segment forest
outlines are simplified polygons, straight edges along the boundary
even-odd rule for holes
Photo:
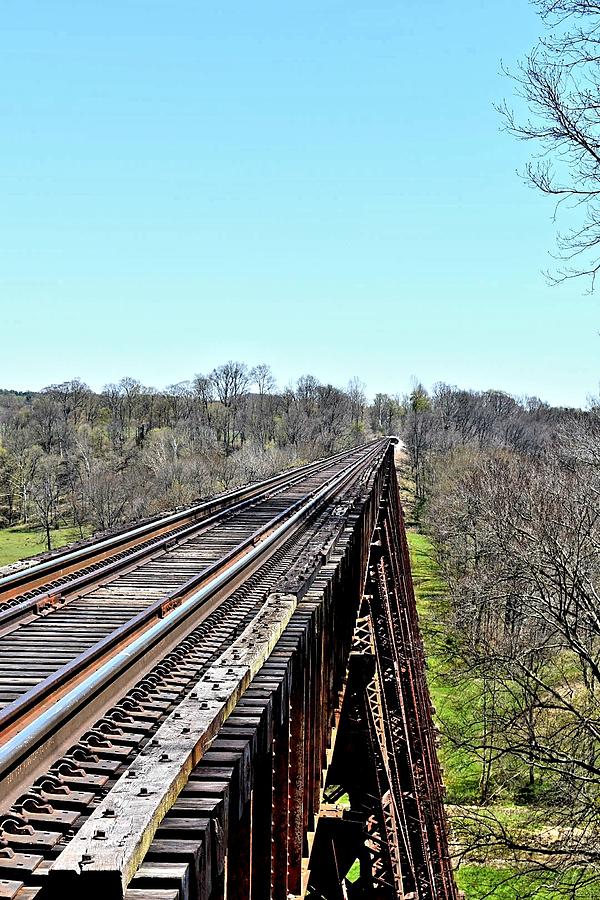
[[[419,570],[415,570],[433,699],[441,735],[441,748],[456,857],[464,866],[458,880],[470,895],[503,897],[588,898],[600,896],[600,406],[593,400],[586,411],[555,409],[533,400],[522,403],[500,393],[479,394],[438,385],[430,395],[418,388],[413,393],[401,427],[410,453],[409,491],[413,491],[416,559],[429,577],[429,590],[419,590]]]

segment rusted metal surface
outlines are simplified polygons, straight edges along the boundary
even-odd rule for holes
[[[207,519],[220,512],[227,511],[253,500],[296,478],[301,478],[331,464],[332,460],[344,458],[345,453],[327,458],[217,496],[188,508],[155,518],[133,528],[124,529],[99,541],[89,540],[71,550],[53,551],[45,560],[0,577],[0,627],[13,617],[4,614],[38,595],[49,596],[68,584],[71,590],[75,577],[91,576],[91,581],[98,577],[99,568],[109,560],[123,564],[134,552],[160,549],[171,540],[176,540],[185,535],[189,528],[200,521],[205,524]]]
[[[350,897],[344,878],[354,850],[365,870],[377,875],[367,896],[383,896],[391,877],[399,895],[453,900],[439,780],[422,660],[391,452],[382,441],[308,475],[285,495],[285,504],[262,520],[248,510],[250,531],[242,535],[234,517],[222,524],[222,581],[209,607],[199,603],[178,633],[138,670],[135,664],[79,713],[79,733],[69,746],[62,742],[48,769],[38,772],[0,821],[0,880],[14,900],[93,898],[128,900],[252,900],[315,895],[317,881],[323,897]],[[179,606],[161,597],[163,617],[151,629],[182,621],[185,609],[208,585],[189,578],[171,590],[185,594]],[[368,817],[360,804],[346,808],[335,800],[332,776],[355,779],[349,792],[356,801],[368,783],[373,809]],[[348,758],[348,709],[361,747],[358,761]],[[418,805],[404,820],[397,808],[417,789]],[[60,600],[44,621],[57,622],[62,613]],[[388,660],[390,652],[396,661],[391,683]],[[245,556],[256,562],[243,568]]]
[[[328,815],[319,821],[309,867],[307,897],[374,896],[384,898],[430,898],[434,900],[454,900],[457,896],[450,863],[443,798],[444,789],[436,753],[436,735],[425,674],[424,653],[418,622],[405,532],[395,473],[391,466],[371,544],[366,581],[356,625],[335,752],[326,777],[324,796],[347,796],[350,805],[336,817]],[[356,859],[360,864],[360,877],[350,882],[345,878]]]
[[[163,819],[183,789],[195,764],[207,750],[210,743],[260,667],[264,664],[289,620],[297,602],[294,595],[270,594],[257,615],[242,633],[208,670],[156,732],[152,743],[139,762],[136,778],[121,778],[107,798],[95,808],[94,812],[50,870],[49,885],[58,896],[67,896],[73,882],[79,890],[87,890],[92,883],[94,888],[113,895],[122,894],[128,886]]]
[[[284,486],[280,486],[251,509],[231,512],[221,528],[215,525],[209,533],[202,528],[198,536],[193,536],[168,552],[152,559],[142,568],[136,567],[106,581],[104,568],[98,585],[83,596],[77,590],[69,605],[55,609],[46,616],[35,617],[0,637],[0,705],[5,704],[4,710],[0,711],[0,734],[23,712],[25,704],[39,704],[43,697],[53,696],[66,675],[98,663],[113,643],[127,641],[176,606],[197,587],[258,541],[283,518],[292,514],[297,503],[306,502],[308,494],[322,485],[336,468],[335,459],[330,465],[302,475],[293,472]]]

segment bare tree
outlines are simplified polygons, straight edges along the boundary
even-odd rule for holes
[[[447,476],[430,509],[430,520],[440,546],[452,600],[446,626],[446,645],[472,686],[461,720],[447,723],[449,739],[480,764],[479,802],[484,805],[508,795],[534,803],[529,821],[508,822],[492,808],[467,809],[457,822],[463,847],[472,855],[481,854],[484,846],[500,848],[513,863],[563,873],[578,867],[589,886],[599,884],[600,842],[600,514],[597,502],[600,472],[586,467],[585,471],[552,459],[534,459],[499,450],[462,459]]]
[[[253,405],[252,416],[252,425],[254,433],[260,446],[264,449],[274,437],[274,394],[276,387],[276,383],[270,367],[266,364],[259,364],[252,369],[251,376],[256,383],[258,394]]]
[[[236,440],[242,435],[241,422],[241,413],[243,404],[251,379],[251,374],[246,364],[238,362],[230,361],[212,370],[209,377],[221,406],[222,413],[220,427],[224,451],[227,456],[232,453]]]
[[[141,504],[134,502],[136,491],[141,491],[141,486],[136,486],[133,482],[117,464],[115,460],[94,460],[90,470],[87,482],[87,497],[89,513],[89,520],[94,529],[101,530],[109,529],[126,521],[142,514]]]
[[[58,521],[58,508],[60,497],[59,462],[53,457],[47,456],[42,459],[37,469],[32,488],[32,497],[35,507],[37,518],[44,532],[46,540],[46,546],[48,551],[52,550],[51,533],[52,529],[57,527]]]
[[[51,393],[42,392],[35,399],[32,405],[31,424],[37,442],[45,453],[50,453],[57,449],[61,451],[64,447],[64,438],[65,434],[59,405],[55,397]]]
[[[144,390],[141,384],[137,379],[130,377],[123,377],[118,384],[118,389],[123,399],[123,409],[124,417],[128,427],[130,427],[136,411],[136,405]]]
[[[296,396],[303,410],[307,416],[311,416],[316,412],[318,403],[320,383],[313,375],[304,375],[299,378],[296,387]]]
[[[408,401],[408,414],[406,419],[404,433],[412,464],[412,469],[415,482],[415,494],[417,499],[421,501],[425,499],[428,465],[430,461],[429,454],[432,445],[434,429],[434,419],[431,401],[427,392],[421,383],[416,383]]]
[[[333,452],[344,433],[345,427],[348,423],[349,404],[347,395],[342,391],[329,384],[318,387],[318,408],[319,414],[317,418],[319,425],[319,439],[321,447],[325,453]]]
[[[384,434],[390,435],[395,433],[399,430],[402,417],[404,412],[402,404],[398,398],[392,397],[386,393],[377,393],[370,409],[371,428],[375,431]]]
[[[17,518],[17,511],[18,497],[16,480],[15,475],[15,464],[11,455],[7,449],[0,444],[0,524],[10,527]]]
[[[362,422],[363,418],[366,401],[366,396],[365,391],[366,385],[356,375],[349,380],[347,388],[347,394],[349,399],[351,420],[356,427]]]
[[[561,205],[569,208],[573,224],[557,234],[558,270],[548,276],[553,283],[580,276],[589,276],[592,291],[600,265],[600,3],[589,0],[535,0],[547,32],[511,76],[515,81],[518,93],[529,109],[529,118],[514,112],[506,102],[499,107],[509,131],[519,138],[537,144],[538,152],[527,166],[524,175],[528,183],[556,201],[555,213]]]
[[[194,391],[190,381],[184,381],[176,384],[170,385],[165,389],[165,395],[171,407],[172,418],[175,420],[184,419],[190,419],[192,415],[194,404]]]
[[[55,400],[59,407],[64,427],[77,425],[88,403],[91,392],[89,387],[78,378],[44,388],[42,393],[48,394]]]
[[[281,417],[278,430],[278,443],[279,447],[292,446],[296,452],[306,437],[307,419],[293,386],[289,385],[285,389],[281,398]]]
[[[254,367],[251,372],[251,378],[253,378],[257,386],[259,396],[264,396],[272,393],[276,387],[276,383],[270,365],[262,363]]]

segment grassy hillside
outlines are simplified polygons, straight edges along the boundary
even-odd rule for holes
[[[470,695],[474,695],[474,685],[466,678],[450,670],[445,655],[440,653],[445,637],[441,617],[443,611],[446,587],[440,575],[432,544],[425,535],[413,530],[408,532],[413,579],[426,653],[429,689],[439,722],[465,721],[461,713]],[[553,886],[551,873],[547,876],[522,874],[502,864],[502,859],[494,865],[464,865],[457,872],[458,886],[465,892],[466,900],[525,900],[556,900],[565,894]],[[470,758],[464,750],[452,746],[446,741],[442,741],[440,756],[449,801],[455,808],[476,802],[480,772],[479,760]],[[574,890],[575,900],[593,900],[590,891]],[[518,814],[526,811],[526,807],[513,807],[508,811]]]
[[[31,529],[26,526],[17,526],[12,528],[0,529],[0,566],[4,566],[22,559],[40,554],[47,550],[45,533],[38,529]],[[51,534],[52,548],[54,549],[81,539],[80,529],[72,526],[52,530]],[[89,533],[84,530],[84,537]]]

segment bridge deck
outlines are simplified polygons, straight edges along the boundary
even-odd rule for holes
[[[454,897],[431,720],[391,449],[386,440],[343,454],[143,527],[55,560],[0,583],[0,818],[0,899],[97,897],[107,900],[196,900],[301,896]],[[344,878],[355,859],[361,860],[361,878],[353,886]],[[350,801],[340,807],[329,799],[343,784]],[[367,810],[364,799],[380,792],[374,808]],[[359,641],[370,630],[369,653]]]

